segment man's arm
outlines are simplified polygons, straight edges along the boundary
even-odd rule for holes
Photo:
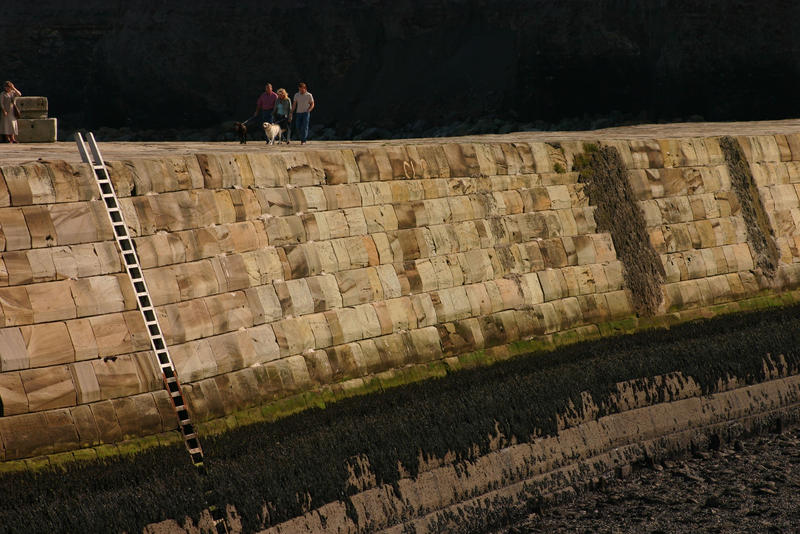
[[[315,102],[313,96],[311,98],[310,106],[308,111],[309,113],[314,110],[315,104]]]

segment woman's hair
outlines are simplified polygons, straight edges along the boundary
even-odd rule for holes
[[[288,95],[287,91],[283,88],[279,88],[277,91],[278,96],[279,95],[283,95],[288,97]]]
[[[2,86],[4,87],[4,88],[12,85],[12,82],[8,81],[4,81]]]

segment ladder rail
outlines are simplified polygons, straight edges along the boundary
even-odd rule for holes
[[[140,311],[156,361],[161,371],[163,384],[168,393],[185,446],[194,465],[204,473],[204,453],[189,412],[175,366],[168,349],[143,273],[136,249],[127,227],[106,165],[101,155],[94,136],[90,131],[87,135],[88,145],[79,131],[75,133],[76,141],[82,161],[91,165],[114,235],[120,253],[136,297],[137,307]],[[218,533],[227,532],[227,526],[220,511],[213,504],[209,506]],[[210,501],[213,492],[206,490],[206,498]]]

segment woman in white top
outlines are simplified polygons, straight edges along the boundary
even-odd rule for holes
[[[17,120],[18,116],[18,111],[14,102],[17,97],[21,96],[21,92],[9,81],[5,81],[3,85],[3,91],[0,95],[0,107],[2,110],[2,115],[0,115],[0,135],[3,135],[6,141],[10,143],[17,143],[16,136],[18,132]]]

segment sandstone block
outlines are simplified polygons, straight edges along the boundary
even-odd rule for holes
[[[45,368],[24,370],[19,373],[27,396],[30,411],[39,411],[76,405],[77,400],[75,387],[68,366],[62,365]]]
[[[69,409],[71,417],[74,423],[77,434],[80,447],[88,447],[96,445],[100,443],[100,433],[92,410],[89,405],[79,405]]]
[[[85,361],[75,363],[69,366],[70,370],[77,395],[77,404],[85,404],[100,401],[102,398],[99,383],[96,376],[92,362]]]
[[[27,206],[22,209],[31,239],[31,246],[35,248],[42,247],[49,247],[57,244],[57,233],[50,216],[50,214],[46,206]]]
[[[606,300],[611,318],[619,318],[631,315],[633,312],[633,307],[631,302],[629,293],[624,290],[618,290],[605,293]]]
[[[313,344],[314,348],[323,348],[328,347],[333,344],[333,339],[327,317],[322,313],[315,313],[304,317],[308,324],[313,334],[314,338]]]
[[[95,420],[99,435],[100,441],[104,443],[114,443],[123,439],[122,431],[115,411],[111,401],[107,400],[88,405]]]
[[[548,269],[537,273],[539,281],[545,301],[549,301],[561,298],[567,295],[567,289],[563,274],[560,270],[554,269]]]
[[[452,323],[441,323],[436,325],[437,335],[443,354],[448,355],[456,355],[475,350],[481,346],[483,340],[478,321],[477,319],[469,319]]]
[[[42,432],[42,428],[46,428],[47,420],[44,414],[24,414],[13,417],[6,417],[0,418],[0,436],[5,447],[5,460],[13,460],[53,452],[53,448],[48,433]]]
[[[153,305],[158,306],[175,302],[181,300],[181,290],[178,282],[180,278],[174,274],[182,272],[183,268],[163,267],[144,271],[143,273],[147,287],[150,293]],[[190,284],[186,281],[183,286],[186,287]]]
[[[5,179],[4,193],[8,194],[10,201],[10,205],[17,206],[29,205],[34,203],[31,185],[28,179],[26,166],[8,166],[2,168],[2,173]],[[4,203],[7,207],[9,204]]]
[[[21,377],[19,372],[4,372],[0,374],[0,401],[2,408],[0,412],[0,418],[25,413],[29,411],[28,401]]]
[[[50,283],[34,284],[26,287],[33,314],[33,318],[35,322],[53,321],[74,318],[76,317],[76,312],[75,303],[72,299],[72,294],[70,290],[70,281],[59,281]]]
[[[324,169],[320,166],[319,161],[314,161],[305,154],[301,153],[284,153],[276,157],[279,161],[281,158],[289,176],[289,183],[298,186],[309,186],[324,183],[325,175]]]
[[[380,279],[375,268],[370,267],[365,269],[359,269],[337,273],[336,278],[342,298],[342,305],[349,306],[371,302],[383,298],[383,291]]]
[[[5,250],[18,250],[29,249],[31,246],[31,239],[24,216],[23,211],[18,208],[2,208],[0,211],[0,249]]]
[[[142,391],[153,391],[163,389],[163,374],[157,360],[155,353],[151,350],[144,350],[132,354],[131,356],[135,365]]]
[[[208,338],[211,349],[217,364],[217,369],[219,373],[224,373],[243,368],[253,364],[257,361],[256,351],[253,340],[246,330],[241,330]]]
[[[101,397],[107,399],[134,395],[145,391],[140,381],[136,364],[130,354],[125,354],[112,359],[95,360],[91,361],[97,381],[100,387]]]
[[[328,356],[332,381],[339,382],[346,379],[361,376],[367,373],[368,369],[364,360],[361,347],[358,343],[349,343],[345,345],[339,345],[326,351]]]
[[[415,362],[420,363],[439,359],[443,356],[443,352],[438,331],[434,326],[417,329],[409,331],[407,335],[410,340],[410,344],[413,349],[412,356]]]
[[[282,308],[275,290],[271,284],[249,289],[245,291],[249,305],[253,315],[253,320],[254,324],[269,323],[277,320],[282,317]]]
[[[252,326],[254,322],[253,319],[253,314],[248,305],[247,297],[243,291],[237,291],[237,292],[225,293],[204,298],[206,307],[210,316],[214,334],[218,334]]]
[[[194,299],[166,306],[159,311],[159,319],[167,344],[170,345],[210,336],[214,334],[214,326],[204,299]],[[166,320],[162,320],[161,312],[163,312]]]
[[[4,285],[19,285],[32,283],[34,279],[34,274],[29,259],[29,251],[17,251],[13,252],[5,252],[2,259],[4,271],[3,275]]]
[[[322,350],[315,350],[303,355],[311,382],[316,385],[328,384],[331,380],[332,374],[332,369],[326,351]]]
[[[585,322],[590,323],[601,323],[609,320],[610,316],[606,297],[601,294],[590,294],[588,295],[580,295],[577,299],[581,314]]]
[[[29,368],[30,362],[25,341],[21,331],[19,327],[0,328],[0,372],[4,372]]]
[[[313,349],[315,340],[313,333],[307,321],[301,318],[295,319],[284,319],[273,323],[272,327],[282,356],[286,356],[303,353],[306,350]]]
[[[258,188],[264,188],[282,186],[288,183],[289,179],[288,173],[285,165],[271,154],[255,152],[249,152],[245,154],[250,166],[254,181],[254,185]]]
[[[30,367],[42,367],[75,361],[75,355],[72,343],[66,325],[62,322],[56,322],[19,327],[25,343]]]
[[[122,314],[110,314],[112,315],[95,316],[90,318],[90,321],[98,349],[98,355],[102,357],[132,352],[134,349],[131,336],[126,322]]]
[[[324,182],[328,184],[344,184],[352,182],[358,182],[360,178],[359,169],[352,151],[348,150],[325,150],[317,153],[321,167],[324,173]]]
[[[161,417],[152,394],[144,394],[129,397],[114,399],[111,402],[124,439],[155,434],[162,431]]]
[[[170,347],[170,354],[175,365],[177,373],[183,383],[195,382],[207,377],[217,374],[218,370],[216,361],[209,342],[205,338],[197,341],[176,345]]]

